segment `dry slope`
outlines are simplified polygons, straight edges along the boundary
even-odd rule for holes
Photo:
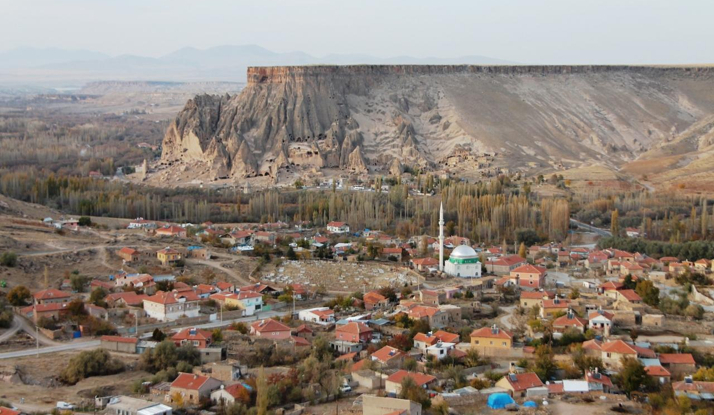
[[[353,174],[383,174],[405,165],[441,171],[454,156],[495,154],[497,162],[510,169],[532,172],[600,164],[614,169],[671,139],[714,113],[714,67],[604,66],[309,66],[248,68],[248,87],[235,96],[199,96],[189,101],[170,126],[164,138],[160,179],[167,181],[182,171],[197,179],[269,177],[275,181],[334,167]]]

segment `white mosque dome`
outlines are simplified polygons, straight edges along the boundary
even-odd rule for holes
[[[460,245],[453,250],[450,255],[450,258],[466,259],[479,257],[474,249],[467,245]]]

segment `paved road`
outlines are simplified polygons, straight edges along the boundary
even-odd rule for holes
[[[0,360],[20,357],[74,350],[92,349],[100,346],[100,340],[83,340],[66,343],[59,343],[45,338],[44,341],[52,343],[49,347],[35,348],[3,353],[0,353]],[[188,327],[193,327],[207,329],[230,326],[233,322],[242,322],[247,323],[261,319],[265,319],[283,315],[291,312],[291,308],[287,307],[278,311],[268,311],[252,316],[220,321],[216,321],[199,325],[174,326],[170,329],[180,329]],[[20,322],[20,327],[25,322],[21,319],[16,317]],[[25,330],[34,336],[34,330]],[[42,342],[44,336],[40,336]]]
[[[571,218],[570,223],[575,226],[595,233],[599,235],[604,237],[608,237],[612,236],[611,232],[607,230],[599,228],[593,226],[576,220]]]
[[[60,352],[64,351],[85,349],[98,347],[102,343],[98,340],[93,340],[89,341],[75,342],[55,346],[45,347],[38,349],[29,349],[4,353],[0,353],[0,359],[18,358],[19,357],[31,356],[37,354],[43,354]]]

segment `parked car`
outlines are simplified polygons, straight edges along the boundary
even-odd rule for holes
[[[57,410],[58,409],[67,410],[72,410],[76,407],[75,406],[69,403],[61,401],[58,401],[56,405]]]

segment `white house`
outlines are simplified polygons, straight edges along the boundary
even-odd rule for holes
[[[329,233],[338,234],[349,233],[350,229],[348,225],[344,222],[340,222],[332,221],[334,222],[329,222],[327,225],[327,230]]]
[[[609,334],[609,332],[612,328],[612,321],[615,316],[611,313],[606,311],[600,310],[589,312],[588,317],[589,322],[587,326],[591,329],[600,330],[607,330]]]
[[[449,352],[455,348],[455,343],[447,343],[439,341],[435,344],[426,348],[425,351],[427,356],[434,356],[437,360],[441,360],[447,356],[448,356]]]
[[[251,316],[262,309],[263,305],[263,298],[261,294],[251,291],[241,291],[233,295],[237,296],[237,300],[240,304],[240,308],[244,309],[244,316]]]
[[[335,318],[334,311],[326,307],[318,307],[315,308],[304,310],[299,311],[298,316],[299,320],[319,324],[330,324],[335,322]]]
[[[143,300],[144,310],[149,317],[154,318],[160,321],[172,321],[184,317],[198,317],[200,309],[199,301],[200,299],[193,291],[175,292],[168,292],[158,291],[156,294]]]

